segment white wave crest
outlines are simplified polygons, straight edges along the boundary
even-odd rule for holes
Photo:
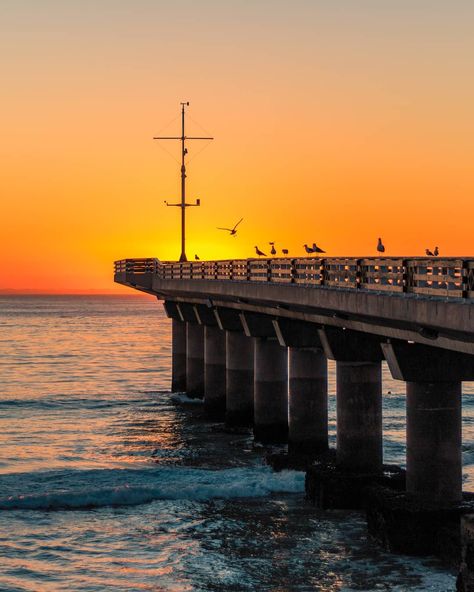
[[[256,468],[236,468],[212,471],[192,468],[171,467],[152,470],[97,471],[71,472],[65,481],[63,473],[56,483],[54,479],[38,481],[38,488],[29,483],[29,492],[0,497],[0,510],[74,510],[96,508],[110,506],[133,506],[152,502],[158,500],[190,500],[203,501],[213,499],[224,499],[264,497],[273,493],[298,493],[304,491],[304,472],[286,471],[275,473],[266,467]],[[48,491],[44,491],[47,482]]]

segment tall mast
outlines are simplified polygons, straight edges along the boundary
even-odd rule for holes
[[[185,213],[187,207],[191,207],[200,206],[200,199],[196,199],[196,203],[186,203],[186,176],[185,157],[188,151],[185,145],[185,140],[213,140],[213,137],[193,137],[185,135],[185,107],[189,106],[189,101],[185,102],[181,102],[181,137],[154,137],[155,140],[181,140],[181,202],[171,204],[166,201],[165,202],[167,206],[177,207],[181,207],[181,253],[179,261],[182,262],[187,261],[186,252],[186,224]]]

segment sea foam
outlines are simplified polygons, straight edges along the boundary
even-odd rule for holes
[[[272,472],[269,467],[233,468],[218,471],[184,467],[166,467],[153,470],[115,470],[71,471],[48,474],[30,474],[30,479],[20,479],[15,492],[0,497],[0,510],[75,510],[115,506],[132,506],[149,503],[158,500],[188,500],[203,501],[213,499],[229,499],[262,497],[275,493],[300,493],[304,491],[304,473],[295,471]],[[8,491],[8,479],[4,475],[0,482],[4,491]]]

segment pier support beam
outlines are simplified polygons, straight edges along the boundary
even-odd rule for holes
[[[381,362],[383,355],[379,337],[350,330],[326,327],[319,332],[326,355],[337,362],[337,379],[336,383],[337,401],[337,447],[336,460],[338,468],[347,472],[376,474],[382,472],[383,450],[382,425],[382,397]]]
[[[407,492],[443,502],[462,500],[461,417],[461,381],[451,381],[449,382],[407,382],[407,463],[406,482]]]
[[[380,473],[382,469],[383,450],[382,445],[382,404],[381,363],[342,362],[337,361],[337,447],[336,458],[337,466],[346,471],[364,473]]]
[[[205,326],[204,341],[204,374],[205,378],[204,391],[204,405],[207,413],[215,419],[223,419],[225,414],[226,400],[226,343],[225,332],[220,329],[216,326]]]
[[[394,552],[417,554],[434,554],[458,563],[460,543],[460,521],[462,514],[472,510],[472,497],[468,494],[463,497],[462,490],[461,439],[461,381],[474,379],[474,356],[409,342],[393,341],[381,345],[393,378],[407,382],[407,454],[406,491],[398,492],[385,489],[374,489],[369,500],[367,513],[369,532]]]
[[[461,394],[461,381],[474,378],[474,356],[423,345],[395,341],[383,345],[383,350],[393,377],[407,382],[407,492],[437,502],[455,502],[462,499],[462,471],[461,448],[462,441]]]
[[[255,341],[255,375],[254,386],[255,390],[254,403],[254,435],[257,440],[267,443],[281,443],[287,441],[288,433],[288,350],[280,345],[276,340],[257,337]]]
[[[172,385],[171,387],[173,392],[182,392],[186,391],[186,323],[180,320],[173,318],[172,321]]]
[[[326,357],[320,349],[316,348],[299,349],[291,346],[289,352],[289,452],[293,453],[316,454],[328,450],[328,421],[327,368],[327,362]]]
[[[204,327],[196,323],[188,322],[186,324],[187,335],[186,366],[186,393],[192,398],[203,398],[204,394]]]
[[[231,426],[244,426],[253,424],[254,406],[254,340],[241,333],[233,331],[226,331],[226,425]]]

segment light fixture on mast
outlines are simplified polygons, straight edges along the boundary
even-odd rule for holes
[[[186,185],[185,187],[186,176],[185,157],[188,152],[184,142],[187,140],[213,140],[213,137],[201,137],[185,136],[185,107],[189,107],[189,101],[185,102],[181,102],[181,113],[182,131],[180,137],[154,137],[155,140],[181,140],[181,202],[172,204],[165,201],[167,206],[177,207],[181,207],[181,253],[179,261],[183,262],[187,261],[186,252],[185,253],[186,242],[185,233],[186,227],[185,212],[187,207],[193,207],[200,206],[200,199],[196,199],[196,203],[186,203]]]

